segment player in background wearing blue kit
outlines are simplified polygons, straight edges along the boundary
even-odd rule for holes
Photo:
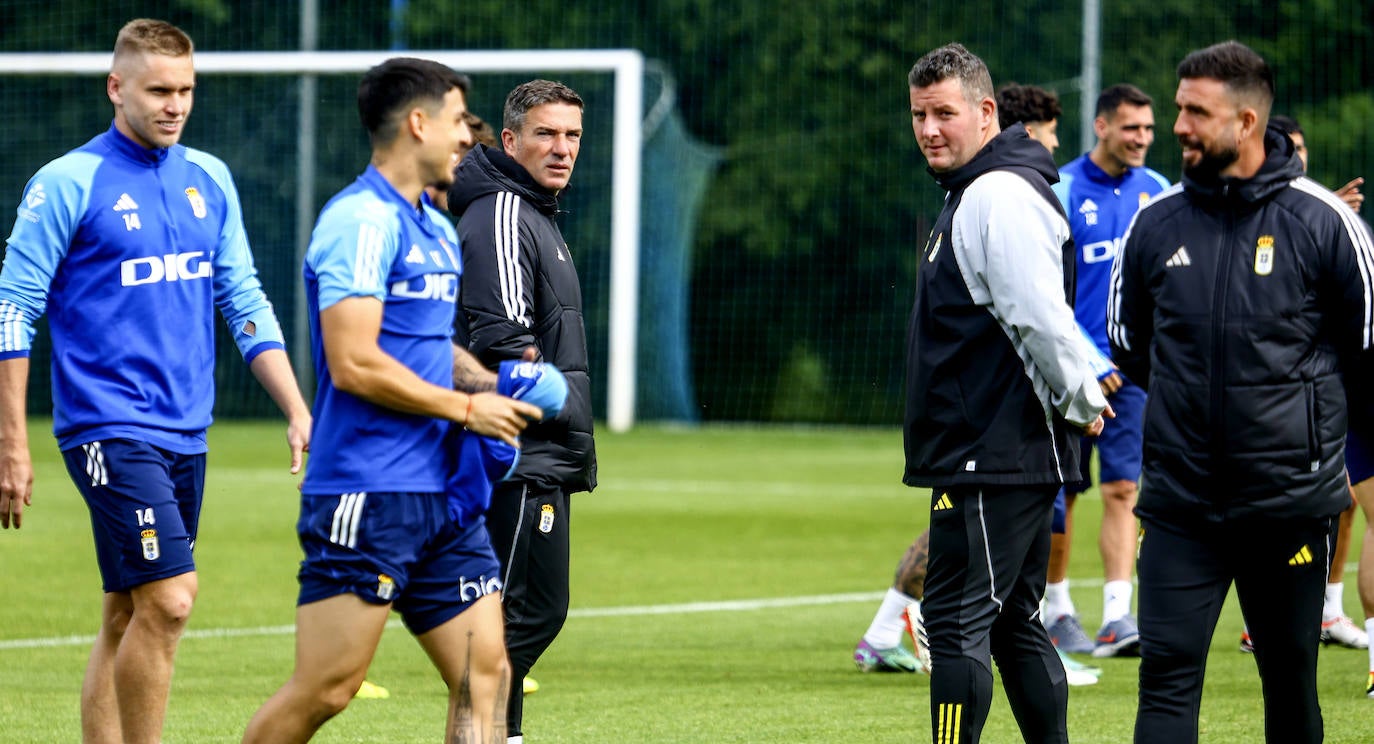
[[[1112,264],[1123,237],[1139,207],[1170,184],[1163,176],[1143,165],[1154,136],[1153,100],[1136,86],[1119,83],[1104,90],[1097,99],[1094,126],[1097,142],[1093,149],[1064,166],[1053,189],[1067,212],[1077,252],[1075,314],[1078,324],[1100,354],[1096,370],[1102,390],[1116,414],[1096,437],[1083,437],[1080,482],[1065,485],[1065,535],[1052,550],[1043,616],[1053,641],[1061,651],[1105,657],[1136,654],[1140,636],[1131,610],[1132,578],[1137,531],[1134,509],[1141,464],[1144,391],[1119,373],[1111,361],[1106,331],[1106,299]],[[1093,446],[1098,448],[1103,515],[1099,540],[1105,577],[1102,624],[1094,642],[1086,637],[1070,597],[1067,570],[1072,531],[1072,509],[1078,494],[1090,488],[1089,457]]]
[[[467,78],[433,61],[396,57],[365,73],[358,89],[359,114],[372,143],[371,163],[355,182],[333,197],[320,213],[306,256],[304,274],[318,391],[315,402],[314,453],[306,468],[298,532],[305,555],[299,574],[295,668],[291,678],[257,711],[244,734],[244,742],[303,742],[350,702],[362,681],[393,607],[441,673],[450,693],[444,741],[503,742],[510,673],[503,642],[499,568],[476,503],[451,503],[445,488],[456,469],[451,423],[513,445],[526,422],[542,417],[538,407],[491,392],[455,391],[453,383],[477,379],[489,391],[497,388],[496,378],[451,341],[461,267],[451,224],[421,196],[425,186],[451,184],[458,150],[469,135],[465,122]]]
[[[288,360],[279,326],[258,279],[243,226],[238,195],[225,163],[206,153],[177,144],[191,110],[195,83],[192,40],[166,22],[138,18],[119,31],[106,90],[115,112],[111,129],[38,170],[26,187],[0,276],[0,524],[18,528],[32,494],[33,467],[26,432],[26,391],[34,321],[47,310],[52,343],[54,431],[70,475],[89,507],[104,592],[101,625],[87,667],[80,700],[84,742],[158,742],[161,738],[175,653],[198,590],[193,556],[205,473],[206,439],[214,399],[215,307],[219,308],[246,363],[287,418],[292,473],[298,473],[312,423]]]

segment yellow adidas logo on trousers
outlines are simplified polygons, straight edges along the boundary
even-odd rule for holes
[[[1309,564],[1313,562],[1313,555],[1308,545],[1304,545],[1287,563],[1291,566],[1296,566]]]
[[[948,510],[953,508],[952,502],[949,497],[948,493],[944,493],[935,501],[932,507],[932,511],[937,511]]]
[[[959,740],[962,711],[962,704],[956,703],[943,703],[938,705],[937,744],[957,744]]]

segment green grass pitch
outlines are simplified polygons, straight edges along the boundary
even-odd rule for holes
[[[560,638],[534,671],[544,688],[526,700],[526,739],[540,744],[626,742],[913,742],[929,740],[928,679],[915,675],[859,674],[849,659],[905,546],[927,523],[928,494],[900,486],[901,442],[896,430],[728,427],[676,428],[642,427],[627,435],[599,434],[601,487],[573,499],[573,612]],[[165,736],[166,742],[237,742],[251,713],[284,681],[292,666],[297,497],[279,424],[230,422],[215,426],[198,554],[201,590],[188,635],[181,644]],[[78,690],[101,598],[85,510],[64,471],[45,422],[34,422],[35,500],[21,531],[0,532],[0,740],[13,744],[79,741]],[[319,742],[432,742],[440,737],[446,707],[442,684],[413,640],[399,626],[388,629],[368,678],[391,689],[390,700],[357,700],[314,739]],[[1232,600],[1215,635],[1201,716],[1203,742],[1262,741],[1262,711],[1253,659],[1235,650],[1242,621]],[[1100,685],[1070,692],[1070,735],[1074,742],[1127,742],[1131,738],[1136,696],[1136,661],[1108,658]],[[1362,696],[1367,656],[1359,651],[1328,649],[1321,652],[1320,682],[1328,742],[1368,742],[1374,703]],[[1101,506],[1091,492],[1079,501],[1072,576],[1085,625],[1095,625],[1101,604],[1095,529]],[[1000,690],[983,739],[991,743],[1020,740]],[[1359,617],[1353,569],[1347,574],[1347,611]]]

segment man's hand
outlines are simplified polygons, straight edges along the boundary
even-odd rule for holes
[[[1364,200],[1364,195],[1360,192],[1359,188],[1364,182],[1363,177],[1356,177],[1336,191],[1334,193],[1344,201],[1352,210],[1358,213]]]
[[[288,420],[287,439],[291,454],[291,462],[290,473],[294,475],[299,473],[302,469],[304,453],[308,453],[313,420],[308,412]]]
[[[1105,424],[1105,418],[1115,418],[1115,413],[1109,404],[1108,404],[1101,414],[1082,429],[1087,436],[1099,436],[1103,429]]]
[[[541,420],[542,412],[539,407],[495,393],[478,393],[470,396],[470,401],[464,426],[475,433],[499,439],[513,446],[519,447],[517,437],[529,421]]]
[[[1124,381],[1118,372],[1115,371],[1099,380],[1099,383],[1102,393],[1106,396],[1113,394],[1121,388]]]
[[[14,529],[20,529],[22,521],[22,514],[25,507],[31,505],[33,478],[32,464],[28,446],[24,445],[7,445],[0,454],[0,528],[9,528],[12,522]]]

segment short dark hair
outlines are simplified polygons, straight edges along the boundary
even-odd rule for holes
[[[560,82],[541,79],[537,79],[523,83],[511,91],[506,100],[503,111],[503,128],[519,133],[523,126],[528,111],[538,106],[553,103],[560,103],[574,105],[581,109],[585,108],[584,101],[574,90]]]
[[[924,88],[949,79],[958,79],[967,100],[972,103],[994,95],[990,74],[985,63],[959,43],[954,42],[930,51],[919,59],[908,73],[909,86],[913,88]]]
[[[1262,121],[1266,118],[1274,97],[1275,86],[1273,71],[1261,55],[1238,41],[1231,40],[1190,52],[1177,66],[1177,75],[1180,80],[1187,79],[1208,78],[1220,81],[1234,95],[1248,99],[1260,113]]]
[[[464,116],[464,120],[472,134],[475,143],[494,147],[498,146],[499,141],[492,127],[484,120],[469,110]]]
[[[1056,94],[1038,86],[1017,84],[1013,82],[1002,86],[996,92],[999,122],[1000,127],[1004,129],[1015,123],[1049,122],[1058,118],[1063,111]]]
[[[400,115],[414,106],[421,105],[430,110],[441,108],[444,97],[456,87],[466,95],[470,85],[470,78],[440,63],[424,59],[399,57],[387,60],[367,71],[360,82],[358,90],[358,108],[361,121],[374,146],[392,141],[400,131]]]
[[[1095,116],[1110,118],[1114,115],[1119,107],[1124,104],[1138,107],[1152,105],[1153,101],[1151,97],[1138,87],[1127,83],[1118,83],[1103,90],[1098,97],[1096,103]]]
[[[1274,115],[1269,118],[1269,124],[1279,129],[1286,135],[1292,136],[1293,134],[1301,135],[1305,134],[1297,120],[1291,117],[1283,115]]]

